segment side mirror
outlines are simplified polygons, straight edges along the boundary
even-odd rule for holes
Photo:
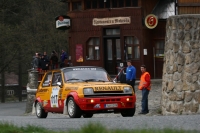
[[[117,82],[116,79],[117,78],[113,79],[113,83],[116,83]]]
[[[57,84],[61,89],[62,85],[61,82],[57,82]]]

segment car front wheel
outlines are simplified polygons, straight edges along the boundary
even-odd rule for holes
[[[74,98],[70,97],[67,102],[67,107],[68,113],[70,118],[80,118],[82,114],[81,110],[77,104],[75,103]]]
[[[122,110],[121,113],[122,116],[125,117],[130,117],[134,116],[135,112],[135,106],[134,108]]]
[[[36,105],[36,109],[35,107],[36,111],[36,116],[39,118],[46,118],[48,114],[48,112],[45,112],[45,111],[42,106],[40,102],[37,102]]]

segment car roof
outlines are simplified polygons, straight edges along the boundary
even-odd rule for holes
[[[75,66],[71,67],[66,67],[59,69],[62,71],[66,69],[80,68],[99,68],[104,70],[104,68],[97,66]]]

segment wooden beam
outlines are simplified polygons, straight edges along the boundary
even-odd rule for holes
[[[199,6],[200,8],[200,3],[178,3],[179,8],[180,7],[185,7],[183,6],[188,7],[198,7]]]

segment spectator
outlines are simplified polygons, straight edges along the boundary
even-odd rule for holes
[[[52,69],[55,69],[57,64],[58,64],[58,57],[56,52],[54,51],[56,50],[53,50],[50,58],[51,62],[51,65]]]
[[[147,66],[143,65],[142,64],[141,69],[142,74],[140,78],[140,82],[138,88],[138,89],[142,91],[142,99],[141,104],[142,102],[142,108],[141,112],[138,113],[141,114],[145,114],[149,113],[148,104],[148,98],[149,92],[151,89],[151,79],[150,74],[146,71],[146,67]]]
[[[65,65],[65,59],[68,59],[68,55],[67,54],[63,49],[62,52],[60,59],[61,59],[60,68],[64,67]]]
[[[46,56],[42,55],[40,61],[41,65],[40,63],[41,67],[41,69],[44,70],[48,70],[48,66],[49,62],[45,57]]]
[[[35,53],[35,57],[32,58],[34,58],[32,62],[33,68],[34,69],[38,70],[39,68],[39,61],[40,63],[39,54],[37,53]]]
[[[126,80],[127,84],[131,85],[134,91],[135,94],[135,88],[134,90],[136,75],[136,68],[133,66],[132,65],[130,60],[127,61],[126,76]]]
[[[50,61],[49,62],[49,57],[46,53],[45,51],[44,53],[44,57],[45,61],[47,64],[46,63],[47,67],[47,71],[49,69],[49,65]]]

